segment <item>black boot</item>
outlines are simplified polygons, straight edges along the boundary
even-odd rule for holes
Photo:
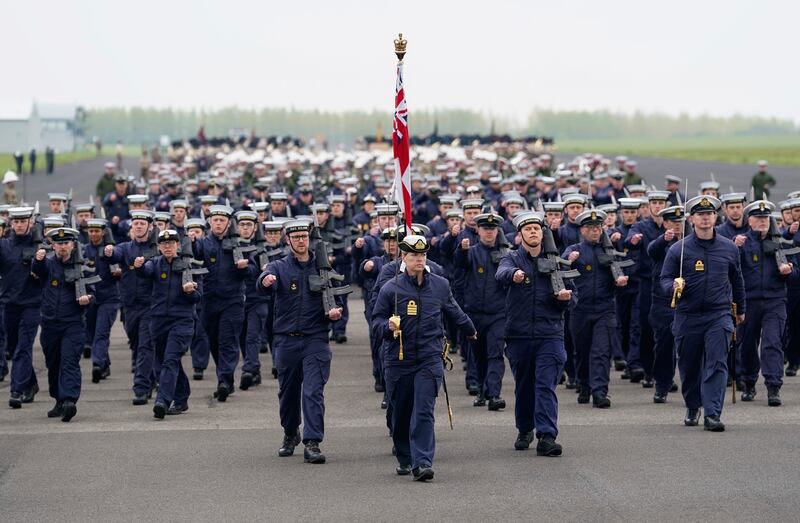
[[[719,416],[704,416],[704,430],[715,432],[721,432],[725,430],[725,426],[720,420]]]
[[[653,401],[654,403],[661,404],[666,403],[667,396],[667,392],[656,392],[653,397]]]
[[[174,403],[169,407],[166,413],[168,415],[178,415],[184,412],[188,411],[188,403],[184,403],[179,405]]]
[[[581,388],[581,389],[578,394],[577,401],[580,404],[585,404],[589,403],[590,399],[590,393],[588,389],[586,388]]]
[[[347,342],[347,338],[345,334],[343,333],[336,334],[335,341],[338,344],[342,344]]]
[[[577,384],[576,380],[572,379],[568,379],[564,387],[568,390],[577,390]]]
[[[670,387],[669,393],[670,392],[677,392],[679,389],[677,383],[676,383],[673,381]]]
[[[22,396],[20,393],[12,392],[9,399],[9,406],[13,409],[20,409],[22,406]]]
[[[252,386],[253,382],[253,374],[247,372],[243,372],[241,376],[239,388],[242,390],[248,390]]]
[[[467,385],[467,390],[469,395],[472,396],[477,396],[480,391],[480,387],[476,384],[472,383]]]
[[[252,386],[257,386],[261,384],[262,383],[262,379],[260,373],[261,372],[257,373],[254,373],[253,376],[253,382]]]
[[[414,481],[418,481],[423,482],[433,479],[434,475],[434,470],[430,467],[419,467],[412,470],[412,472]]]
[[[148,393],[143,393],[139,394],[137,393],[132,401],[132,404],[136,406],[146,405],[148,402]]]
[[[790,364],[786,367],[785,372],[785,376],[789,377],[793,377],[797,375],[798,367],[798,366],[794,364]]]
[[[22,403],[31,403],[35,400],[35,395],[39,392],[39,388],[38,384],[34,384],[32,388],[22,394]]]
[[[614,365],[615,371],[624,371],[627,367],[627,362],[623,359],[619,358],[621,359],[614,359]]]
[[[482,407],[486,405],[486,399],[482,393],[480,393],[475,399],[473,402],[473,406],[476,407]]]
[[[0,369],[0,382],[6,381],[5,380],[5,376],[6,377],[8,373],[8,368],[6,367],[2,367],[4,368]]]
[[[626,367],[623,371],[620,377],[624,380],[630,380],[631,376],[630,372],[630,368],[626,366]]]
[[[745,402],[750,402],[754,400],[756,396],[756,389],[754,383],[745,383],[745,387],[742,390],[741,400]]]
[[[629,370],[630,379],[631,383],[638,383],[642,381],[642,380],[645,376],[644,370],[642,369],[631,369],[633,370]]]
[[[293,455],[296,446],[300,443],[301,439],[298,433],[293,434],[285,433],[282,445],[277,454],[281,457],[288,457]]]
[[[56,402],[53,408],[47,412],[47,417],[50,418],[57,418],[62,416],[63,415],[63,411],[62,404],[60,401],[56,401]]]
[[[156,401],[153,408],[154,417],[158,419],[164,419],[167,411],[167,407],[164,403],[160,401]]]
[[[101,380],[107,379],[110,375],[110,365],[102,369],[101,376],[100,375]]]
[[[380,405],[381,409],[385,410],[388,409],[388,402],[386,396],[384,396],[382,400]]]
[[[224,383],[219,383],[217,390],[213,393],[214,398],[216,398],[218,402],[226,402],[227,399],[230,393],[228,386]]]
[[[278,377],[278,371],[277,369],[273,367],[271,370],[271,373],[273,377],[273,379],[277,379]]]
[[[526,433],[519,433],[514,445],[515,450],[527,450],[533,440],[534,436],[533,431]]]
[[[77,411],[76,405],[73,401],[69,400],[65,400],[62,404],[62,422],[68,422],[76,415]]]
[[[685,426],[697,426],[699,422],[700,411],[699,409],[687,408],[685,416],[684,421]]]
[[[767,386],[768,398],[768,406],[781,406],[782,402],[779,392],[780,388],[776,386]]]
[[[554,441],[556,440],[549,434],[544,434],[539,440],[536,447],[537,455],[540,456],[556,457],[562,455],[562,446]]]
[[[493,397],[488,399],[488,404],[487,406],[489,411],[498,411],[506,407],[506,401],[500,397]]]
[[[93,366],[92,371],[92,383],[99,383],[101,380],[102,373],[102,369],[98,366]]]
[[[204,374],[204,370],[202,369],[195,368],[193,372],[193,374],[192,379],[198,381],[203,380]]]
[[[396,471],[397,475],[404,476],[411,474],[412,470],[412,468],[410,464],[403,464],[396,467]]]
[[[641,383],[643,388],[653,388],[654,386],[654,382],[653,378],[649,376],[645,376],[642,381]]]
[[[304,460],[306,463],[319,464],[323,464],[326,462],[326,458],[321,452],[319,446],[319,442],[315,440],[310,440],[305,444],[304,455]]]
[[[84,347],[83,352],[83,357],[84,359],[88,359],[91,358],[91,347]]]
[[[608,398],[606,394],[601,393],[597,393],[592,395],[592,403],[593,407],[602,409],[609,408],[611,405],[610,399]]]
[[[374,391],[377,393],[381,393],[385,392],[385,386],[381,383],[380,379],[376,379],[374,385]]]

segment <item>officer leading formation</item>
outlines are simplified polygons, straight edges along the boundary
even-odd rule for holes
[[[189,411],[192,381],[215,379],[214,402],[227,403],[259,386],[265,378],[277,379],[280,423],[285,433],[277,454],[288,459],[303,442],[305,463],[324,464],[325,386],[331,376],[332,343],[345,345],[351,321],[349,294],[359,287],[370,339],[371,376],[391,434],[397,474],[425,482],[434,478],[434,408],[443,386],[450,411],[447,369],[459,355],[465,371],[462,391],[491,416],[506,409],[503,384],[508,359],[513,383],[516,451],[534,446],[539,456],[561,456],[558,425],[559,385],[575,393],[577,403],[600,409],[612,409],[612,371],[631,385],[653,390],[653,403],[665,404],[680,390],[686,412],[682,423],[720,432],[727,387],[736,387],[741,401],[761,402],[760,377],[766,390],[766,405],[780,407],[782,382],[795,376],[800,365],[800,190],[777,204],[764,199],[775,184],[763,161],[753,182],[757,199],[732,191],[722,195],[717,181],[705,181],[688,201],[682,179],[667,175],[663,191],[645,182],[634,161],[588,154],[557,165],[545,146],[523,142],[449,147],[416,146],[409,218],[393,200],[391,153],[377,143],[334,152],[290,140],[173,147],[134,179],[109,162],[98,184],[98,201],[74,202],[72,191],[49,194],[48,203],[0,205],[0,273],[2,283],[0,380],[10,379],[9,407],[29,410],[40,388],[33,364],[34,341],[39,330],[53,406],[45,415],[67,422],[78,419],[82,387],[101,387],[112,371],[131,373],[131,403],[151,408],[159,421]],[[131,359],[110,361],[110,332],[119,319],[127,337]],[[80,358],[91,359],[91,375],[81,376]],[[206,375],[211,360],[216,374]]]

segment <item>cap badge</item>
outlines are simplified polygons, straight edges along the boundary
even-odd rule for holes
[[[415,244],[413,247],[417,250],[422,250],[424,249],[426,245],[424,241],[421,239],[419,239]]]
[[[485,271],[484,267],[480,266],[477,268],[477,272],[480,274],[483,274]]]
[[[765,209],[765,204],[762,200],[759,205],[759,209],[760,211],[764,211]]]
[[[704,207],[710,207],[711,205],[708,199],[707,198],[703,198],[700,203],[701,206]]]

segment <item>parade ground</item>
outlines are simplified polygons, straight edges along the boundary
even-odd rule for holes
[[[304,465],[301,446],[292,458],[276,456],[283,436],[278,417],[277,382],[269,376],[269,355],[262,355],[265,383],[248,391],[237,391],[222,405],[211,398],[216,384],[212,363],[203,381],[193,381],[188,413],[155,421],[151,406],[132,407],[130,355],[121,325],[115,324],[111,345],[112,375],[100,384],[90,383],[90,360],[82,360],[84,380],[77,418],[68,424],[44,415],[51,406],[41,350],[35,347],[35,366],[43,389],[33,402],[16,411],[5,407],[8,381],[0,384],[0,519],[4,522],[62,521],[391,521],[416,517],[425,520],[625,521],[646,520],[795,520],[800,468],[798,464],[800,417],[800,378],[787,378],[782,391],[785,406],[769,409],[762,384],[756,402],[730,405],[730,388],[723,416],[727,432],[712,433],[682,426],[684,407],[679,393],[672,393],[665,405],[652,404],[652,390],[624,381],[613,371],[610,392],[612,409],[603,410],[577,404],[575,392],[559,387],[562,458],[537,457],[534,450],[515,451],[513,378],[507,369],[502,393],[509,407],[500,413],[474,407],[466,392],[460,360],[447,377],[454,414],[454,430],[450,431],[442,392],[437,405],[437,446],[434,481],[423,485],[397,475],[379,394],[372,391],[371,362],[361,299],[352,299],[348,344],[332,345],[334,357],[326,393],[326,436],[321,448],[328,458],[327,465]],[[191,373],[189,357],[184,357],[184,368]]]

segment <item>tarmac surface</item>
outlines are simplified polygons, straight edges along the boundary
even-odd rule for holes
[[[99,384],[90,383],[90,360],[82,360],[84,383],[77,416],[69,424],[45,417],[52,404],[45,390],[19,411],[0,406],[0,519],[4,521],[242,521],[246,520],[377,521],[416,518],[439,520],[679,520],[795,520],[800,442],[800,378],[787,378],[783,389],[784,407],[768,408],[762,384],[755,403],[726,404],[723,416],[728,431],[716,434],[682,426],[684,410],[679,393],[672,393],[665,405],[652,404],[652,391],[624,381],[613,371],[610,391],[613,407],[607,411],[577,404],[575,392],[559,387],[561,442],[565,449],[562,458],[537,457],[534,450],[514,451],[513,378],[507,370],[503,395],[510,405],[501,413],[471,406],[460,365],[447,375],[456,428],[450,431],[442,393],[437,404],[437,449],[434,482],[422,485],[397,475],[379,395],[372,390],[371,367],[361,300],[353,299],[348,344],[331,346],[334,354],[331,378],[326,389],[326,437],[322,447],[329,460],[324,466],[302,463],[302,445],[293,458],[277,457],[282,435],[277,409],[277,382],[269,377],[269,355],[262,355],[264,384],[247,391],[238,390],[223,405],[210,398],[215,387],[213,362],[202,381],[193,381],[189,412],[160,421],[152,418],[152,405],[132,407],[130,354],[119,322],[115,325],[111,352],[112,376]],[[35,358],[40,384],[47,385],[42,355],[37,345]],[[8,381],[0,384],[4,401]],[[183,366],[191,373],[188,355]]]
[[[509,406],[501,413],[471,406],[459,360],[447,376],[456,428],[449,430],[443,392],[437,404],[435,480],[424,485],[396,475],[380,394],[373,392],[368,341],[361,299],[352,298],[348,344],[334,345],[331,377],[326,390],[326,436],[322,448],[329,461],[324,465],[303,464],[302,445],[291,459],[276,456],[283,436],[278,417],[277,382],[269,377],[269,355],[262,355],[264,384],[248,391],[237,390],[223,405],[210,398],[215,386],[213,361],[203,381],[193,381],[188,413],[158,421],[152,417],[152,405],[132,407],[130,353],[119,321],[114,328],[111,348],[112,376],[99,384],[90,383],[90,360],[82,360],[84,383],[77,416],[69,423],[45,418],[53,400],[48,398],[42,353],[37,343],[34,362],[42,389],[35,402],[15,411],[6,406],[8,379],[0,387],[0,521],[281,521],[508,520],[611,521],[652,520],[797,520],[797,498],[800,482],[800,378],[787,378],[782,391],[784,407],[767,408],[765,387],[759,382],[756,402],[730,405],[730,388],[722,418],[728,429],[720,435],[682,426],[684,408],[680,393],[671,393],[665,405],[652,404],[652,390],[622,380],[612,371],[609,411],[576,404],[574,392],[559,387],[560,412],[558,441],[565,447],[561,458],[536,457],[534,450],[515,452],[513,378],[507,369],[502,393]],[[65,179],[88,197],[103,161],[91,161],[60,172],[39,190],[64,190]],[[799,178],[777,178],[782,189]],[[742,185],[752,172],[741,170]],[[640,161],[642,173],[653,168]],[[183,365],[191,373],[188,354]]]

